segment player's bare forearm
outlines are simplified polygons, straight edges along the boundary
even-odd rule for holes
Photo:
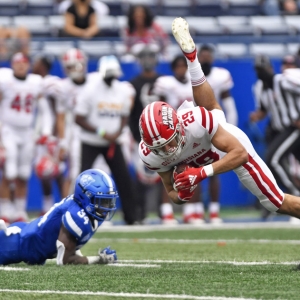
[[[173,169],[170,170],[166,172],[158,172],[158,173],[160,176],[166,190],[170,199],[176,204],[181,205],[186,203],[178,199],[178,192],[175,191],[173,187],[173,185],[171,179],[173,175]]]
[[[214,95],[214,93],[210,85],[206,80],[203,84],[197,86],[193,86],[193,93],[194,99],[197,105],[205,108],[208,110],[218,109],[222,110],[221,106],[218,103]]]
[[[87,257],[83,256],[80,256],[76,254],[72,255],[70,255],[66,257],[66,255],[63,259],[63,263],[64,265],[67,264],[88,264],[88,260]]]
[[[212,164],[213,168],[214,174],[215,175],[229,171],[234,169],[244,164],[248,161],[248,154],[246,150],[242,144],[232,135],[220,125],[219,126],[212,140],[213,145],[218,149],[226,153],[227,153],[223,158],[217,161]]]
[[[182,205],[187,202],[185,201],[181,201],[178,197],[178,191],[177,193],[174,189],[168,193],[169,198],[173,201],[172,202],[178,205]]]

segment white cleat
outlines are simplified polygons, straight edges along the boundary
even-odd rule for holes
[[[218,217],[213,217],[215,218],[210,218],[210,223],[213,224],[217,225],[218,224],[222,224],[223,222],[223,220],[222,219]]]
[[[189,26],[186,20],[180,17],[179,18],[175,18],[172,23],[172,31],[173,35],[180,47],[184,52],[189,53],[193,52],[195,48],[195,44],[190,34],[189,30]]]
[[[294,217],[290,217],[289,222],[292,224],[296,225],[300,225],[300,219]]]

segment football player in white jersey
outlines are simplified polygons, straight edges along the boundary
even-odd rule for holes
[[[195,186],[205,178],[232,170],[236,173],[240,180],[260,201],[266,208],[272,211],[300,218],[300,197],[284,194],[278,186],[274,177],[269,169],[255,151],[248,137],[238,128],[233,125],[226,123],[225,117],[216,100],[212,90],[206,79],[200,64],[197,59],[197,54],[195,45],[189,33],[187,22],[181,18],[177,18],[173,21],[172,28],[173,34],[187,59],[195,101],[199,106],[193,108],[186,104],[177,112],[165,102],[156,102],[148,105],[144,110],[140,119],[140,130],[142,139],[139,150],[140,157],[148,167],[158,172],[162,179],[169,196],[175,204],[184,204],[192,197]],[[173,167],[181,163],[188,163],[194,166],[179,174],[173,175]],[[200,146],[193,148],[195,142]],[[174,185],[172,180],[174,175]]]
[[[2,126],[1,131],[1,136],[3,145],[6,150],[6,158],[3,177],[0,188],[0,194],[1,218],[8,222],[27,219],[26,208],[27,182],[31,173],[31,166],[34,153],[34,135],[33,125],[35,114],[37,108],[43,113],[44,121],[42,131],[43,135],[50,135],[50,130],[49,123],[51,122],[50,111],[46,101],[42,96],[42,77],[35,74],[28,74],[30,63],[28,57],[21,53],[16,53],[11,60],[12,71],[5,76],[1,76],[0,81],[0,86],[1,100],[0,109]],[[13,197],[14,203],[10,201],[11,196],[10,187],[14,186]]]
[[[68,145],[68,149],[71,149],[67,153],[69,165],[68,173],[64,179],[63,192],[64,197],[70,193],[71,184],[72,184],[80,172],[80,144],[79,135],[80,129],[74,120],[74,112],[77,96],[80,92],[92,79],[98,73],[87,73],[87,63],[88,61],[86,55],[79,49],[75,48],[71,48],[62,56],[62,63],[66,77],[61,82],[62,95],[63,99],[62,104],[57,107],[57,111],[64,114],[65,130],[64,137],[65,145]]]
[[[122,73],[120,65],[116,57],[112,55],[101,57],[99,61],[99,71],[98,76],[85,87],[78,96],[75,110],[76,116],[76,123],[81,126],[82,130],[80,134],[82,154],[81,157],[81,169],[82,171],[90,168],[99,154],[102,154],[111,170],[119,191],[125,222],[130,225],[136,221],[135,207],[136,199],[132,181],[122,152],[118,138],[121,134],[123,129],[128,122],[128,118],[131,110],[135,93],[132,85],[127,82],[118,80]]]
[[[176,109],[186,100],[193,103],[193,91],[190,83],[190,79],[187,68],[187,63],[185,57],[182,55],[178,55],[171,63],[171,68],[174,74],[169,76],[161,76],[156,81],[153,89],[153,93],[159,96],[162,101],[166,102]],[[200,189],[198,186],[193,196],[187,205],[183,206],[183,222],[196,225],[199,224],[204,223],[204,210],[202,202],[200,202]],[[163,222],[163,224],[170,224],[172,219],[175,221],[174,217],[173,208],[170,202],[168,195],[164,192],[161,207],[160,206]]]
[[[43,191],[42,213],[47,212],[54,203],[54,199],[52,193],[52,179],[55,178],[56,182],[61,194],[62,194],[62,172],[64,169],[65,148],[66,146],[64,140],[64,114],[56,110],[62,105],[61,88],[61,80],[58,76],[54,76],[49,74],[52,67],[53,60],[50,56],[44,55],[38,55],[34,60],[32,67],[32,73],[42,76],[43,80],[43,85],[42,89],[43,95],[48,102],[51,109],[52,116],[51,133],[52,137],[41,136],[38,141],[38,146],[42,153],[38,153],[35,165],[41,180]],[[43,123],[43,118],[40,114],[36,126],[37,133],[40,135],[40,131]],[[53,174],[57,173],[58,163],[60,166],[60,174]],[[57,166],[53,168],[47,167],[52,163]],[[58,150],[55,144],[58,144],[59,149]],[[48,151],[50,146],[51,144],[51,151]]]

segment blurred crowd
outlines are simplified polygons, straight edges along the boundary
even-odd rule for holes
[[[193,101],[192,89],[184,56],[173,57],[170,65],[173,75],[168,76],[157,73],[156,68],[160,57],[164,57],[166,47],[170,42],[170,38],[156,22],[150,8],[144,5],[129,6],[127,17],[127,24],[121,34],[127,52],[140,66],[141,73],[129,82],[119,80],[123,73],[118,58],[112,55],[104,56],[99,59],[97,72],[87,73],[88,58],[82,50],[75,48],[68,49],[59,59],[64,71],[65,78],[50,75],[54,57],[43,54],[30,58],[29,44],[30,33],[25,27],[11,28],[1,28],[0,33],[0,55],[10,59],[10,68],[0,68],[1,123],[0,163],[3,171],[0,186],[0,218],[9,223],[28,219],[26,208],[28,181],[33,171],[41,179],[43,190],[42,214],[50,209],[54,202],[52,186],[55,181],[63,198],[72,192],[71,185],[79,173],[92,167],[100,168],[112,174],[118,187],[124,222],[129,225],[145,223],[148,215],[147,204],[150,201],[154,203],[162,224],[175,224],[179,222],[174,216],[173,208],[157,174],[147,169],[137,155],[140,136],[138,123],[141,112],[146,105],[154,101],[166,101],[177,109],[185,100]],[[54,1],[56,11],[64,15],[65,21],[64,26],[58,33],[59,37],[70,38],[91,39],[102,35],[97,19],[109,13],[109,6],[97,0]],[[209,45],[202,45],[197,54],[204,73],[224,111],[228,122],[234,125],[238,125],[238,114],[231,91],[234,84],[230,74],[226,69],[214,67],[214,48]],[[219,198],[220,186],[218,176],[209,179],[209,204],[205,208],[202,199],[201,185],[198,187],[192,200],[183,206],[182,217],[183,222],[189,224],[202,224],[207,220],[212,223],[221,223]],[[257,111],[250,115],[251,122],[257,122],[272,112],[264,97],[274,93],[273,81],[275,76],[269,58],[257,57],[254,64],[258,80],[254,94],[259,103]],[[279,1],[266,0],[259,2],[266,15],[298,14],[298,2],[293,0]],[[293,184],[286,186],[294,195],[299,186],[299,166],[286,171]],[[293,145],[284,152],[283,164],[286,169],[288,159],[298,166],[298,156],[294,155],[298,145]],[[283,73],[285,69],[299,67],[299,59],[296,52],[294,56],[283,58]],[[276,131],[266,135],[268,143],[281,129],[275,127]],[[269,165],[274,166],[274,153],[269,153]],[[268,130],[274,130],[271,122]],[[26,0],[21,3],[26,7]]]

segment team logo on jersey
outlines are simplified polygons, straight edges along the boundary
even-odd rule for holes
[[[173,113],[173,112],[172,108],[166,106],[162,106],[162,116],[163,124],[169,126],[170,129],[174,130]]]
[[[81,177],[80,182],[80,183],[82,186],[84,188],[90,184],[90,183],[95,182],[95,180],[91,175],[85,174]]]
[[[193,149],[201,145],[199,144],[201,143],[194,143],[193,145]]]

